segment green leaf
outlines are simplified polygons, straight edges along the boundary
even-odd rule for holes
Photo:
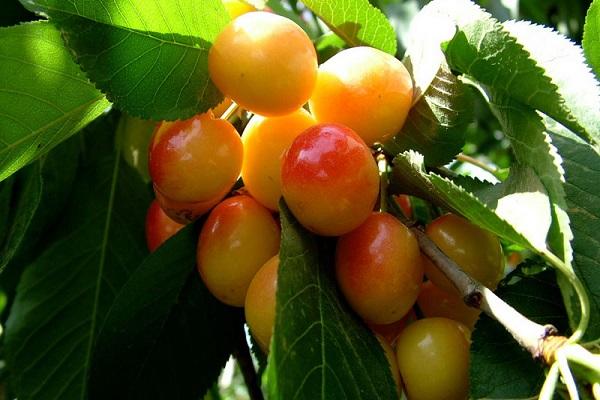
[[[520,164],[514,164],[506,181],[490,187],[486,193],[477,193],[478,197],[494,210],[496,214],[508,222],[526,237],[538,248],[544,248],[547,236],[552,220],[552,215],[550,203],[547,193],[540,179],[531,168]]]
[[[60,0],[20,0],[28,9],[49,15],[52,22],[63,31],[63,36],[74,55],[92,81],[121,109],[133,115],[147,119],[170,120],[186,118],[215,106],[222,100],[222,96],[210,80],[208,73],[208,52],[212,43],[229,19],[220,0],[157,0],[138,2],[99,0],[92,2],[85,0],[66,1]]]
[[[572,268],[571,263],[573,256],[573,250],[571,244],[573,234],[571,230],[564,187],[564,172],[560,158],[547,133],[541,116],[532,109],[521,104],[496,90],[491,90],[490,107],[500,122],[506,135],[510,139],[515,157],[519,162],[532,168],[542,181],[550,199],[552,210],[552,223],[549,230],[547,240],[549,246],[560,259],[565,260],[567,268]],[[563,281],[564,276],[559,274],[559,281],[564,301],[567,305],[572,324],[576,324],[579,319],[579,303],[573,287],[569,284]],[[538,248],[542,248],[542,243],[538,243]]]
[[[125,161],[138,172],[144,181],[148,183],[151,181],[148,165],[148,151],[153,133],[157,126],[156,122],[148,120],[144,120],[124,114],[121,116],[116,135],[117,146],[120,146],[122,155]]]
[[[435,1],[423,7],[410,22],[410,26],[407,35],[407,47],[404,62],[410,70],[414,82],[413,87],[414,94],[413,105],[425,94],[433,80],[439,75],[441,68],[447,65],[446,59],[441,46],[452,38],[456,32],[456,27],[452,20],[438,13]]]
[[[557,94],[560,99],[558,105],[561,110],[555,110],[556,105],[546,102],[537,106],[533,102],[532,105],[592,142],[596,147],[600,146],[600,109],[598,105],[600,101],[600,86],[594,75],[587,64],[581,47],[572,42],[568,38],[549,28],[524,21],[509,21],[502,23],[504,27],[544,70],[544,74],[550,78],[553,84],[557,86]]]
[[[401,132],[384,144],[384,149],[395,156],[411,148],[425,155],[425,164],[430,165],[443,165],[452,160],[454,156],[461,151],[465,141],[466,126],[472,121],[473,99],[468,88],[453,75],[444,61],[422,97],[411,109]]]
[[[506,399],[529,398],[537,396],[545,378],[544,371],[540,363],[534,360],[529,353],[522,349],[505,329],[497,322],[482,314],[476,325],[472,336],[470,370],[470,393],[472,398]],[[554,273],[551,269],[534,276],[528,276],[517,270],[508,276],[496,292],[500,297],[530,319],[541,324],[552,324],[563,332],[567,325],[564,306],[561,301]]]
[[[397,49],[396,36],[393,28],[383,13],[371,5],[368,0],[306,0],[302,2],[322,19],[332,31],[345,40],[349,46],[367,46],[374,47],[395,56]]]
[[[537,109],[553,117],[588,140],[596,144],[600,143],[600,111],[596,108],[600,100],[600,90],[596,81],[585,64],[581,50],[567,39],[548,29],[520,22],[501,24],[469,0],[435,0],[435,6],[439,14],[445,15],[456,23],[458,31],[446,47],[446,56],[452,69],[468,75],[506,96]]]
[[[573,244],[574,254],[574,269],[586,288],[589,296],[591,305],[590,322],[585,338],[591,340],[600,338],[600,195],[598,191],[598,182],[600,182],[600,156],[596,151],[570,132],[557,124],[553,124],[548,126],[553,141],[562,156],[566,178],[565,189],[567,197],[568,211],[574,236]],[[576,323],[579,319],[579,304],[567,304],[571,319]]]
[[[72,138],[60,145],[34,163],[21,170],[15,177],[19,190],[15,195],[14,204],[12,208],[13,217],[10,224],[7,228],[8,238],[0,250],[0,274],[16,257],[16,262],[11,263],[21,266],[32,261],[32,257],[36,254],[36,245],[51,225],[61,216],[77,172],[79,151],[79,143]]]
[[[587,12],[584,28],[582,44],[585,54],[589,63],[595,71],[596,76],[600,76],[600,1],[594,0],[591,4]]]
[[[6,327],[5,345],[7,366],[10,372],[10,384],[19,399],[67,400],[87,398],[87,382],[91,364],[93,344],[110,306],[132,272],[147,253],[144,237],[145,210],[151,199],[149,191],[135,172],[124,165],[118,153],[102,157],[97,156],[85,159],[90,160],[78,175],[73,186],[74,191],[61,224],[67,231],[26,269],[21,279]],[[107,133],[93,132],[100,142]],[[92,151],[99,151],[101,147],[95,146]]]
[[[90,399],[122,398],[133,399],[197,399],[213,385],[233,350],[235,333],[243,328],[240,309],[223,305],[211,295],[202,283],[195,268],[196,247],[198,234],[191,224],[145,259],[122,288],[109,311],[97,341],[91,370],[90,389]]]
[[[330,31],[323,35],[319,37],[315,43],[315,47],[317,51],[318,61],[320,65],[336,54],[340,51],[344,49],[346,45],[345,41],[333,32]]]
[[[282,237],[278,275],[277,308],[275,327],[269,359],[268,384],[272,399],[390,399],[398,397],[387,360],[375,337],[341,300],[341,295],[336,288],[333,273],[334,246],[332,242],[319,241],[299,225],[283,202],[280,207],[282,230]]]
[[[98,90],[91,84],[73,61],[60,36],[59,31],[47,22],[40,21],[7,28],[0,28],[0,76],[7,78],[0,81],[0,180],[4,179],[22,167],[46,153],[56,145],[75,133],[104,112],[110,104]]]
[[[301,27],[314,42],[322,32],[322,28],[318,25],[316,17],[312,16],[300,15],[301,11],[297,11],[298,7],[297,2],[289,3],[278,0],[269,0],[265,2],[255,2],[254,7],[258,9],[269,8],[275,13],[291,20]],[[248,3],[252,4],[254,2],[251,1]]]
[[[572,249],[570,243],[572,236],[566,211],[567,207],[563,185],[564,179],[560,157],[551,142],[541,118],[535,111],[492,89],[490,99],[490,107],[502,126],[505,135],[509,138],[516,160],[523,165],[529,166],[535,172],[542,182],[550,198],[552,209],[552,224],[550,228],[548,240],[549,245],[560,258],[570,263],[572,256]]]
[[[392,175],[392,190],[397,193],[409,193],[429,201],[450,211],[463,216],[475,224],[487,230],[508,241],[518,244],[523,247],[536,250],[534,243],[537,234],[531,237],[523,235],[531,232],[519,232],[508,222],[495,213],[493,209],[487,206],[477,197],[452,181],[435,174],[426,172],[423,163],[423,156],[412,151],[408,151],[396,157],[393,162]]]
[[[14,178],[11,177],[0,183],[0,245],[2,245],[7,237],[8,230],[10,225],[11,209],[11,201],[13,196]]]

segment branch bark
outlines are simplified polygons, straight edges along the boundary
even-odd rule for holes
[[[559,346],[551,346],[545,345],[546,339],[553,337],[552,343],[564,343],[561,337],[554,336],[558,333],[552,325],[541,325],[531,321],[501,299],[485,286],[475,280],[463,271],[456,263],[443,253],[431,239],[421,230],[417,228],[410,228],[416,237],[422,252],[427,255],[436,266],[443,272],[459,291],[467,305],[481,310],[502,324],[505,328],[521,346],[531,353],[534,358],[543,360],[550,365],[554,359],[553,354]]]

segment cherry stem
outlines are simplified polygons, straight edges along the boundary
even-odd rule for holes
[[[491,174],[498,179],[502,180],[500,175],[497,169],[477,159],[467,155],[463,153],[461,153],[456,156],[457,160],[462,162],[471,164],[478,167]]]
[[[228,121],[232,118],[239,108],[239,105],[236,103],[232,101],[232,104],[228,107],[226,111],[224,111],[220,118]]]
[[[377,155],[377,164],[379,172],[380,178],[380,212],[387,212],[387,195],[389,183],[388,168],[388,164],[384,154],[381,153]]]
[[[430,259],[451,281],[458,290],[467,305],[481,310],[502,324],[505,328],[521,346],[531,353],[534,358],[538,359],[544,356],[544,342],[546,338],[556,334],[556,329],[550,325],[541,325],[531,321],[501,299],[490,290],[467,274],[453,261],[441,251],[433,241],[421,230],[417,228],[411,228],[417,239],[421,249]]]
[[[245,381],[250,399],[253,400],[265,400],[261,389],[260,384],[249,349],[245,333],[244,327],[243,323],[237,331],[236,345],[233,354],[237,361]]]

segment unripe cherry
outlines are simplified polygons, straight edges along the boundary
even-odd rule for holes
[[[426,318],[414,322],[403,331],[398,339],[396,353],[400,373],[409,399],[414,400],[465,400],[468,394],[469,342],[469,330],[458,322],[444,318]]]

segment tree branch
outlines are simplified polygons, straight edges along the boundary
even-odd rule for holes
[[[246,338],[244,329],[244,325],[241,325],[241,329],[238,330],[235,349],[233,354],[237,361],[243,375],[248,391],[249,396],[251,400],[264,400],[264,398],[250,352]]]
[[[553,346],[544,346],[546,339],[557,334],[556,329],[551,325],[540,325],[528,319],[493,293],[493,292],[461,270],[459,266],[441,251],[433,241],[421,230],[417,228],[411,228],[417,239],[422,252],[426,254],[431,260],[448,278],[455,286],[463,297],[466,304],[472,307],[480,309],[488,315],[500,322],[519,344],[531,353],[534,358],[538,359],[543,358],[549,365],[555,357],[549,355],[557,349]]]

